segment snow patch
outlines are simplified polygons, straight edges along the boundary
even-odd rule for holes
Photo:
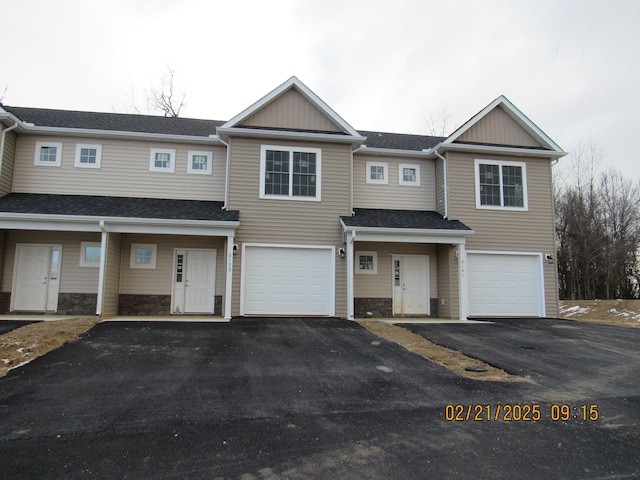
[[[577,305],[569,307],[561,307],[560,309],[560,313],[565,316],[567,317],[575,315],[583,315],[589,312],[594,308],[590,307],[581,307]]]

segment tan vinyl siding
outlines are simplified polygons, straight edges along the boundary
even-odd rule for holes
[[[480,120],[459,138],[460,141],[484,143],[518,146],[538,147],[542,146],[533,137],[520,126],[500,107],[497,107]]]
[[[105,276],[103,296],[102,315],[104,317],[117,315],[118,311],[119,297],[120,277],[122,246],[122,234],[116,233],[108,233],[107,246],[107,253],[105,269]]]
[[[241,257],[242,242],[314,245],[331,245],[339,248],[344,246],[339,216],[350,215],[350,146],[323,143],[262,141],[252,139],[232,138],[230,145],[231,158],[229,210],[240,210],[240,225],[237,231],[236,242],[240,248],[234,259],[233,315],[239,314]],[[294,147],[321,148],[321,202],[311,201],[275,199],[260,199],[260,148],[262,143]],[[346,279],[345,260],[336,258],[336,315],[346,317]]]
[[[357,263],[357,253],[361,251],[377,251],[377,274],[360,274],[354,273],[354,298],[393,298],[392,259],[392,255],[429,255],[429,278],[430,298],[438,298],[438,261],[436,253],[436,246],[432,244],[379,243],[367,242],[356,242],[354,249],[355,260]]]
[[[491,160],[513,160],[526,163],[528,211],[519,211],[476,209],[475,196],[474,155],[448,152],[449,176],[449,215],[451,219],[458,219],[474,230],[475,234],[468,237],[466,245],[467,250],[513,251],[532,252],[555,255],[551,174],[550,159],[543,159],[487,155],[476,157]],[[556,272],[555,265],[544,263],[544,272],[547,315],[557,315],[557,303]]]
[[[4,153],[0,175],[0,196],[4,196],[11,192],[14,168],[16,145],[16,135],[14,131],[10,131],[5,135]]]
[[[451,274],[450,276],[451,263],[450,250],[455,247],[441,244],[437,246],[437,253],[438,263],[437,276],[439,299],[440,300],[444,300],[444,304],[440,301],[438,307],[438,316],[444,318],[452,318],[452,290],[453,288]]]
[[[212,146],[159,143],[136,141],[58,137],[22,136],[17,144],[13,192],[32,193],[92,195],[223,201],[226,163],[226,150],[224,146]],[[62,166],[58,167],[46,166],[34,166],[34,160],[36,141],[45,141],[63,142]],[[74,167],[76,144],[102,144],[102,160],[100,169]],[[151,148],[167,148],[176,150],[175,173],[149,172]],[[213,152],[213,164],[212,175],[191,174],[187,173],[187,158],[189,150]]]
[[[175,248],[186,249],[216,249],[216,278],[215,295],[222,295],[224,291],[224,277],[226,261],[224,251],[224,242],[227,238],[184,236],[152,235],[136,235],[132,234],[124,236],[122,243],[122,252],[120,290],[120,294],[165,295],[171,295],[173,287],[174,253]],[[132,243],[157,245],[156,269],[130,269],[131,245]]]
[[[356,155],[354,157],[354,170],[353,174],[354,208],[373,208],[419,210],[436,210],[436,169],[434,160],[411,159],[386,156]],[[366,162],[382,162],[388,164],[388,184],[376,184],[366,183],[367,173]],[[399,164],[414,164],[420,166],[420,186],[399,185]]]
[[[446,212],[445,200],[445,166],[444,161],[438,158],[435,164],[435,183],[436,211],[444,216]]]
[[[337,132],[341,131],[335,123],[310,102],[296,89],[292,88],[258,111],[243,121],[241,125],[246,126],[259,127],[280,128],[302,130],[322,131]]]
[[[81,242],[101,242],[100,234],[94,233],[18,231],[10,231],[7,236],[6,261],[3,275],[2,292],[11,291],[13,278],[16,246],[17,243],[32,244],[62,245],[62,262],[60,274],[60,293],[98,293],[99,268],[93,267],[80,267]]]

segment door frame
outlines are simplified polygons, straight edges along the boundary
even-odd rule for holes
[[[47,291],[43,310],[25,310],[23,311],[46,312],[57,312],[62,264],[63,244],[20,243],[16,243],[15,248],[10,305],[10,311],[15,311],[15,301],[18,284],[18,271],[20,263],[20,250],[24,247],[36,247],[49,248],[49,255],[47,277]],[[59,252],[57,272],[52,272],[52,255],[54,251]],[[55,274],[55,278],[51,274]]]
[[[391,255],[392,264],[391,273],[392,299],[392,314],[400,316],[407,315],[424,315],[428,316],[431,314],[430,303],[430,264],[429,255],[395,253]],[[415,258],[417,257],[424,258],[426,261],[425,282],[426,292],[426,313],[422,314],[405,314],[403,308],[404,306],[402,285],[403,279],[403,259],[408,258]],[[400,285],[396,286],[395,283],[395,277],[396,261],[399,261],[400,277],[399,276]],[[396,313],[396,305],[398,298],[400,301],[400,313]]]
[[[171,315],[191,315],[207,313],[213,314],[215,311],[215,295],[217,275],[217,249],[213,248],[199,248],[177,247],[174,250],[173,261],[171,271],[172,292],[171,299]],[[186,280],[188,262],[187,258],[190,251],[194,251],[213,252],[214,256],[213,266],[214,272],[212,291],[214,300],[213,310],[210,312],[185,312],[186,298],[185,284]],[[178,272],[178,255],[183,254],[182,272]],[[177,276],[182,273],[182,281],[178,283]],[[179,311],[176,310],[178,307]]]

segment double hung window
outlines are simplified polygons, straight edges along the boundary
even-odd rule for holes
[[[321,194],[321,149],[263,146],[261,150],[261,184],[260,198],[278,198],[304,200],[320,200]]]
[[[475,160],[476,193],[476,208],[528,210],[526,178],[526,164],[522,162],[494,161],[485,160]]]

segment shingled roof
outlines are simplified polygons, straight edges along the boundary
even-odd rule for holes
[[[132,114],[106,113],[19,107],[2,105],[3,109],[25,122],[44,127],[72,128],[121,132],[128,132],[209,137],[216,134],[216,128],[223,125],[224,121]],[[443,137],[368,131],[358,131],[360,135],[367,137],[366,146],[372,148],[418,151],[431,148],[443,141]]]
[[[222,210],[224,202],[123,197],[88,196],[84,195],[65,195],[12,193],[0,199],[0,213],[13,213],[51,215],[63,215],[104,217],[159,219],[209,221],[239,221],[239,211]]]
[[[396,210],[386,209],[372,209],[356,208],[354,210],[355,216],[341,216],[340,218],[346,226],[355,227],[369,227],[386,228],[409,229],[444,230],[471,231],[471,229],[458,220],[449,220],[445,218],[437,212],[433,211]]]

